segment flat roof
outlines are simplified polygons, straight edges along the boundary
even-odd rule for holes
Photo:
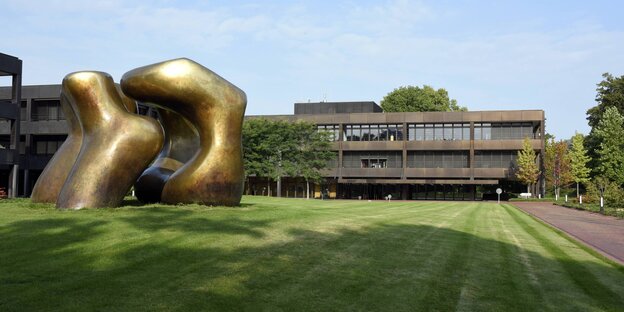
[[[0,53],[0,76],[9,76],[17,74],[21,74],[22,70],[22,62],[19,58],[6,54]]]

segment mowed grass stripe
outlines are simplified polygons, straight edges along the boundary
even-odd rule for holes
[[[514,208],[505,205],[505,210],[525,231],[539,242],[558,262],[566,272],[568,276],[580,290],[593,300],[595,305],[606,310],[615,311],[624,309],[624,305],[622,305],[622,295],[614,292],[597,279],[592,272],[571,257],[561,248],[555,243],[543,236],[534,226],[540,223],[533,222],[534,225],[529,224],[525,219],[520,216],[521,213]]]
[[[540,240],[548,240],[564,252],[572,263],[587,268],[577,272],[581,278],[590,273],[613,293],[621,292],[624,275],[617,267],[589,255],[563,239],[555,232],[523,214],[517,215],[527,224],[522,225],[500,205],[478,202],[329,201],[256,197],[244,197],[242,206],[237,208],[156,205],[59,213],[50,206],[36,206],[24,201],[0,202],[0,311],[47,310],[285,310],[313,311],[326,310],[374,310],[411,311],[417,310],[502,311],[525,310],[612,310],[624,300],[616,296],[608,305],[599,305],[602,298],[583,291]],[[537,239],[524,228],[528,225],[538,233]]]
[[[455,310],[460,298],[461,291],[466,279],[468,262],[473,251],[472,244],[474,236],[460,234],[455,237],[447,248],[449,252],[441,257],[436,257],[439,261],[434,265],[438,268],[431,274],[426,282],[425,291],[418,302],[418,306],[435,306],[441,310],[448,311]],[[462,233],[470,234],[474,231],[476,220],[483,213],[476,206],[467,206],[465,219],[454,218],[453,228],[461,228]]]

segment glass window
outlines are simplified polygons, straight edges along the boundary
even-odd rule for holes
[[[27,115],[27,102],[25,101],[21,101],[20,110],[20,120],[22,121],[26,121],[28,116]]]
[[[45,141],[37,141],[35,147],[36,145],[36,154],[40,154],[42,155],[46,153],[46,151],[47,145]]]
[[[489,123],[485,123],[483,124],[482,125],[482,139],[485,140],[491,140],[492,138],[492,129],[490,124]]]
[[[444,136],[443,131],[443,126],[440,124],[435,124],[434,127],[434,140],[443,140]]]
[[[434,130],[432,125],[426,125],[424,129],[424,136],[425,140],[429,141],[434,140]]]
[[[452,124],[444,124],[444,128],[443,133],[444,131],[443,138],[445,140],[452,140],[453,138],[453,129]]]
[[[454,124],[453,127],[453,140],[461,140],[463,139],[462,135],[463,133],[463,129],[462,124]]]
[[[354,125],[352,129],[352,141],[360,141],[362,135],[362,131],[359,125]]]
[[[368,140],[373,141],[379,141],[379,136],[380,134],[378,125],[371,125],[370,128],[370,139]]]
[[[425,129],[423,128],[416,128],[415,139],[419,141],[425,140]]]
[[[462,129],[463,135],[463,139],[466,140],[470,140],[470,124],[464,124]]]
[[[482,136],[481,133],[482,128],[479,126],[477,127],[475,123],[474,134],[474,140],[482,140]]]

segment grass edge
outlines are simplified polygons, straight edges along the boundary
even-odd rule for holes
[[[587,243],[583,241],[569,233],[564,231],[553,225],[539,218],[538,217],[523,210],[513,204],[507,204],[518,211],[528,216],[539,223],[547,227],[552,229],[556,234],[577,246],[586,252],[595,257],[607,263],[619,271],[624,273],[624,265],[606,256]]]

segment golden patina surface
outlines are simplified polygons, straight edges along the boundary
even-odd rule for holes
[[[73,102],[69,101],[64,91],[61,91],[60,99],[61,107],[64,113],[68,126],[68,134],[67,138],[48,163],[33,188],[31,199],[33,202],[44,203],[56,203],[60,192],[69,174],[75,163],[81,148],[83,138],[81,125],[77,117],[73,106]],[[123,94],[119,85],[115,85],[117,92],[121,98],[125,109],[132,114],[137,114],[137,106],[136,101],[128,97]]]
[[[161,201],[161,195],[165,184],[172,174],[192,158],[199,148],[199,137],[196,129],[190,122],[180,115],[168,109],[158,108],[159,120],[164,130],[165,136],[163,148],[155,161],[148,169],[144,171],[135,184],[135,195],[140,201],[149,203]]]
[[[199,149],[187,163],[170,176],[164,186],[161,198],[165,203],[201,203],[211,205],[239,205],[242,194],[244,174],[241,141],[242,122],[246,105],[246,96],[244,92],[215,73],[195,62],[188,59],[175,59],[135,69],[125,74],[121,80],[121,86],[124,93],[139,101],[153,103],[176,112],[186,118],[197,130],[199,138]]]
[[[66,139],[56,152],[39,177],[32,191],[31,198],[32,202],[45,203],[56,203],[59,193],[69,174],[78,156],[82,142],[82,132],[81,127],[71,103],[64,92],[61,92],[60,101],[68,126],[68,135]]]
[[[124,196],[141,173],[150,163],[161,149],[164,139],[161,126],[155,120],[129,113],[110,75],[102,72],[77,72],[65,76],[62,85],[62,91],[75,110],[76,117],[81,126],[83,139],[78,156],[58,196],[57,208],[66,209],[78,209],[86,207],[114,207],[120,204]]]

